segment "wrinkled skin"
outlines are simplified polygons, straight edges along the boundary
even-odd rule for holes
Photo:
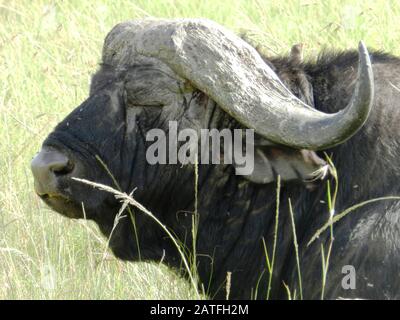
[[[77,166],[72,175],[113,186],[113,181],[96,156],[102,159],[125,193],[134,190],[133,197],[152,212],[182,240],[191,245],[191,215],[194,210],[194,165],[149,165],[145,158],[146,149],[152,142],[146,142],[145,135],[152,128],[168,129],[168,120],[176,120],[181,128],[241,128],[239,124],[203,93],[198,91],[165,67],[150,65],[140,65],[122,71],[103,65],[93,78],[89,98],[60,123],[44,142],[44,146],[54,148],[66,154]],[[268,275],[262,239],[264,239],[271,257],[276,206],[276,182],[257,184],[235,174],[232,165],[199,165],[198,210],[200,218],[197,245],[200,278],[210,297],[224,298],[226,273],[232,271],[231,299],[266,298]],[[371,204],[353,212],[334,226],[335,241],[333,247],[325,293],[325,298],[400,298],[399,259],[399,211],[397,202],[387,201]],[[376,54],[373,58],[376,90],[374,110],[364,128],[347,142],[326,152],[331,155],[339,173],[339,193],[335,211],[340,212],[352,205],[378,196],[399,195],[399,168],[396,163],[400,152],[398,143],[399,93],[387,81],[400,85],[400,63],[397,58]],[[321,293],[321,242],[327,248],[329,233],[325,232],[310,248],[306,245],[312,236],[328,219],[325,181],[315,182],[311,189],[300,177],[283,182],[280,199],[280,212],[274,277],[272,283],[271,298],[287,298],[282,282],[298,292],[297,273],[288,205],[288,197],[293,202],[300,256],[303,291],[304,298],[319,298]],[[295,64],[286,58],[266,60],[296,96],[325,112],[336,112],[348,102],[353,90],[357,67],[357,53],[323,56],[316,64]],[[116,256],[125,260],[161,260],[174,267],[179,267],[180,261],[177,251],[165,234],[152,220],[133,208],[140,247],[139,254],[129,214],[119,222],[111,237],[110,246]],[[121,205],[112,195],[72,180],[70,174],[58,178],[58,197],[42,197],[55,210],[69,217],[82,218],[82,202],[87,217],[95,221],[105,236],[109,237],[115,217]],[[342,290],[343,265],[353,265],[357,273],[357,286],[355,290]],[[274,158],[274,148],[290,154],[291,150],[260,144],[257,148]],[[291,161],[286,157],[277,161]]]

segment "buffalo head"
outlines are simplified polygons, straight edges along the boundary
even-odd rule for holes
[[[278,174],[286,181],[301,181],[325,164],[313,151],[325,149],[344,142],[362,127],[369,114],[373,97],[373,79],[368,53],[363,44],[359,44],[359,66],[354,93],[347,106],[337,113],[329,114],[318,111],[297,98],[282,82],[275,72],[266,64],[254,48],[232,33],[211,21],[201,20],[140,20],[119,24],[106,36],[100,70],[93,76],[89,97],[59,124],[43,143],[42,149],[31,162],[36,192],[51,208],[68,217],[79,218],[84,216],[97,222],[104,234],[110,235],[114,219],[121,205],[112,195],[92,188],[71,179],[77,177],[109,185],[128,193],[135,189],[133,196],[149,208],[178,235],[182,235],[190,219],[177,220],[180,212],[193,211],[194,202],[193,165],[182,166],[178,164],[150,165],[146,160],[146,151],[151,143],[145,137],[154,127],[168,133],[170,121],[177,121],[178,129],[191,128],[197,131],[203,128],[249,128],[255,131],[255,166],[253,172],[234,181],[229,178],[234,174],[230,166],[200,165],[199,184],[211,184],[216,194],[208,195],[206,190],[201,191],[203,212],[211,211],[218,188],[227,184],[244,183],[259,185],[274,182]],[[166,260],[174,260],[170,244],[161,230],[151,227],[153,223],[142,216],[136,216],[138,239],[141,247],[138,251],[130,223],[119,223],[109,244],[117,256],[126,259],[159,259],[167,253]],[[200,233],[203,221],[200,211]],[[229,197],[229,193],[219,197]]]

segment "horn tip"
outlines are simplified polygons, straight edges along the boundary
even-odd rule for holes
[[[359,49],[361,50],[365,50],[366,51],[367,50],[365,44],[363,40],[360,40],[359,43]]]
[[[359,43],[358,48],[360,60],[369,67],[371,66],[371,63],[369,53],[367,48],[363,40],[360,40]]]

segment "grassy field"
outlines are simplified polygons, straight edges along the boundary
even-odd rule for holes
[[[99,62],[102,42],[108,31],[117,23],[124,20],[150,16],[159,17],[208,17],[238,32],[245,30],[271,54],[287,53],[292,44],[301,42],[306,44],[306,57],[315,57],[320,48],[355,48],[361,38],[370,47],[400,55],[400,1],[308,1],[204,0],[182,1],[177,0],[131,1],[0,1],[0,299],[188,299],[197,297],[189,284],[162,265],[141,263],[123,263],[109,255],[103,260],[107,241],[102,237],[94,224],[68,220],[59,216],[45,207],[34,194],[29,161],[39,149],[42,141],[55,125],[87,96],[90,76],[96,69]]]

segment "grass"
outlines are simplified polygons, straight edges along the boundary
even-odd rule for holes
[[[186,255],[183,249],[182,243],[180,243],[180,239],[177,239],[161,221],[151,212],[147,209],[141,204],[132,198],[132,194],[128,195],[122,192],[108,186],[97,183],[83,179],[76,178],[72,178],[72,179],[92,186],[100,190],[106,191],[113,194],[119,200],[123,202],[120,213],[122,213],[127,204],[139,209],[143,213],[150,217],[154,222],[160,226],[165,233],[171,240],[178,251],[183,264],[186,271],[188,275],[194,291],[196,292],[197,298],[200,298],[200,295],[197,289],[197,283],[191,267]],[[115,220],[114,227],[116,226],[120,217],[118,213]]]
[[[293,43],[306,43],[306,57],[313,57],[323,48],[356,48],[358,41],[362,38],[368,46],[400,55],[400,23],[400,3],[396,1],[311,1],[200,0],[194,1],[108,1],[6,1],[0,0],[0,294],[0,299],[106,299],[110,298],[137,299],[195,298],[196,294],[191,285],[161,265],[144,263],[122,263],[110,255],[101,263],[107,240],[101,236],[95,225],[85,221],[74,221],[62,218],[45,207],[34,194],[29,162],[45,137],[57,123],[87,96],[89,79],[99,63],[103,39],[112,26],[124,20],[149,16],[162,17],[204,17],[212,19],[238,32],[244,29],[271,54],[286,54]]]

